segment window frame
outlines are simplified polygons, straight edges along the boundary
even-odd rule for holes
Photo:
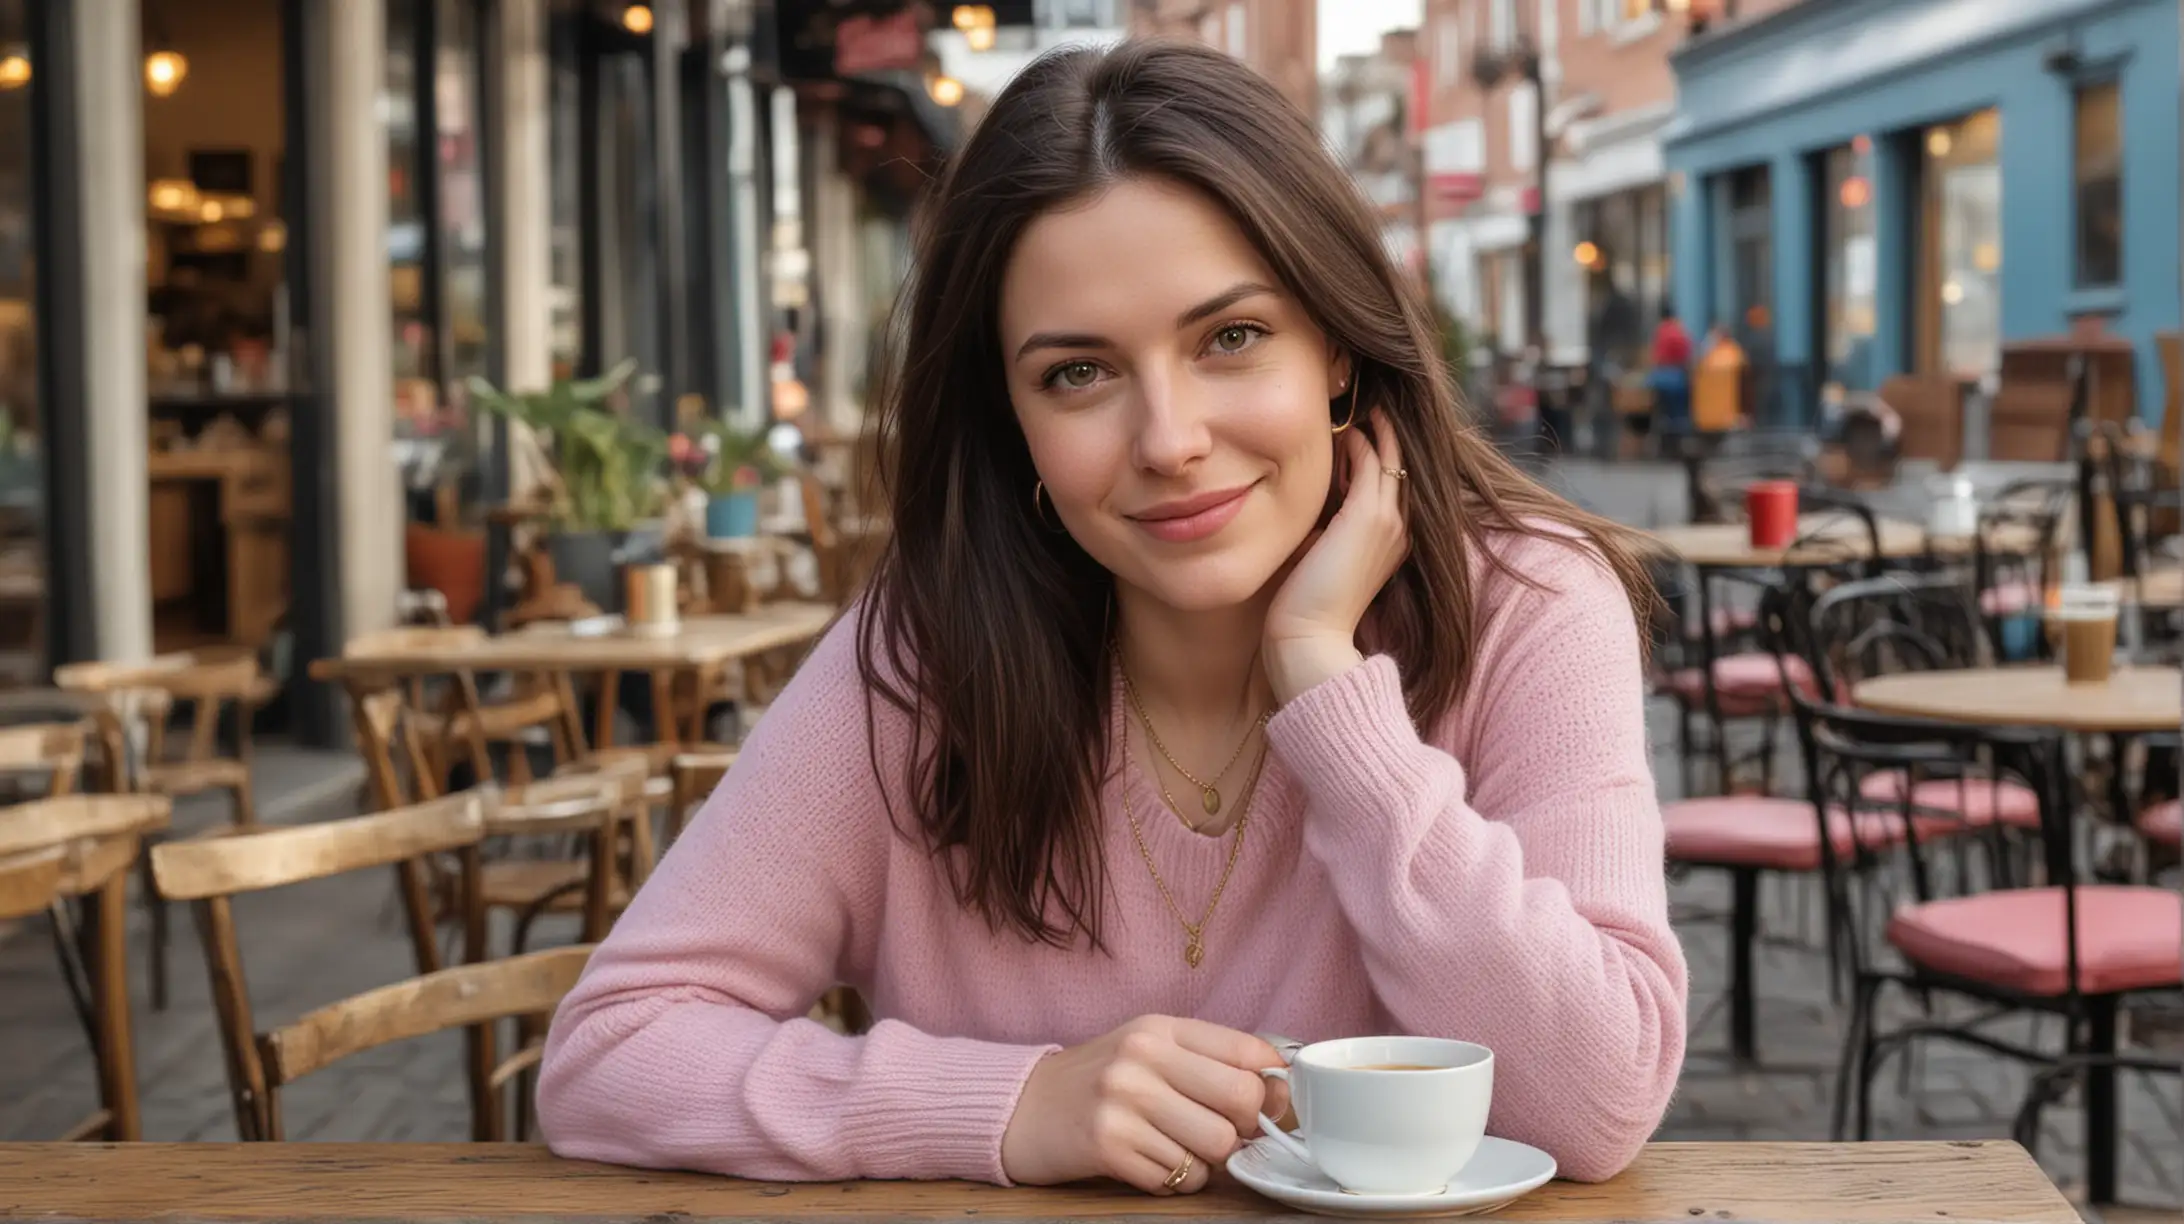
[[[2119,292],[2124,285],[2128,263],[2127,231],[2123,228],[2125,179],[2127,172],[2125,142],[2127,115],[2120,65],[2110,65],[2075,76],[2070,82],[2070,218],[2071,292],[2096,295]],[[2081,124],[2085,95],[2096,90],[2111,90],[2115,99],[2114,166],[2113,178],[2118,229],[2113,279],[2090,279],[2087,272],[2084,224],[2087,220],[2083,197],[2086,181],[2081,177],[2083,148]]]

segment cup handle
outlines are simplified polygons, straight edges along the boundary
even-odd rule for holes
[[[1290,1155],[1313,1168],[1317,1167],[1304,1143],[1280,1128],[1276,1122],[1261,1111],[1257,1118],[1263,1134]],[[1282,1079],[1286,1084],[1291,1081],[1288,1067],[1261,1068],[1260,1074],[1264,1077]]]

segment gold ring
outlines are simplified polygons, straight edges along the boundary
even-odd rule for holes
[[[1397,480],[1402,480],[1407,478],[1407,469],[1399,468],[1383,468],[1382,470],[1385,475]]]
[[[1163,1184],[1164,1188],[1171,1191],[1178,1189],[1187,1178],[1195,1166],[1195,1155],[1187,1151],[1184,1159],[1167,1178]]]

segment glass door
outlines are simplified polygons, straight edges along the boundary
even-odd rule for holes
[[[1920,369],[1972,381],[1996,370],[1999,363],[2002,247],[2000,178],[1998,165],[1999,115],[1992,109],[1927,129],[1922,140],[1922,215],[1917,312]]]
[[[33,231],[31,140],[31,90],[36,67],[31,60],[27,25],[29,0],[0,0],[0,684],[41,673],[44,658],[45,562],[41,543],[43,506],[40,478],[37,336],[34,313],[37,249]]]

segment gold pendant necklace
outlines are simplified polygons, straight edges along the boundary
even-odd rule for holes
[[[1204,932],[1215,912],[1238,861],[1248,826],[1249,812],[1267,755],[1262,748],[1247,780],[1230,852],[1204,911],[1195,924],[1187,918],[1155,864],[1129,798],[1127,776],[1122,779],[1122,802],[1135,845],[1164,901],[1187,935],[1182,958],[1192,970],[1201,966],[1205,954]],[[1128,722],[1125,718],[1122,736],[1123,759],[1129,761]]]
[[[1271,717],[1272,710],[1264,712],[1246,733],[1219,772],[1209,781],[1200,779],[1188,771],[1167,748],[1155,729],[1127,670],[1123,669],[1121,673],[1126,695],[1142,724],[1151,743],[1178,775],[1199,790],[1203,809],[1208,816],[1218,815],[1222,806],[1222,796],[1217,785],[1234,766],[1250,743],[1255,732],[1262,730]],[[1116,650],[1118,661],[1120,656],[1118,643]]]

